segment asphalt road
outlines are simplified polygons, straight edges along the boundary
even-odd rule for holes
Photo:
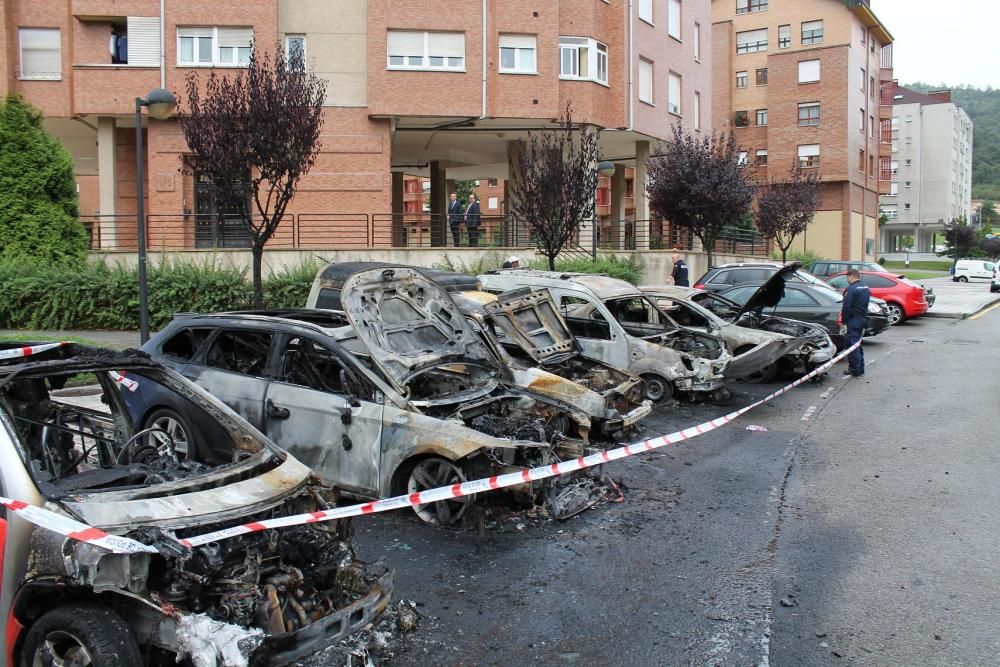
[[[397,648],[391,665],[622,665],[995,664],[1000,648],[996,619],[1000,617],[1000,571],[993,556],[1000,539],[997,435],[1000,417],[994,406],[1000,362],[995,350],[1000,330],[1000,308],[974,321],[918,320],[893,329],[867,343],[868,373],[860,379],[842,379],[839,365],[823,384],[803,386],[724,428],[678,446],[605,467],[624,486],[624,503],[605,503],[561,524],[526,512],[489,517],[482,531],[426,528],[407,512],[366,518],[355,523],[359,555],[366,559],[385,557],[396,569],[396,597],[416,600],[424,620]],[[638,439],[686,427],[727,412],[781,385],[739,385],[727,405],[671,403],[657,410]],[[749,423],[768,427],[767,433],[745,431]]]

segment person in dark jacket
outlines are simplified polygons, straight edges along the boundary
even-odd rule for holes
[[[673,269],[671,274],[674,286],[680,286],[689,287],[688,268],[682,255],[676,253],[671,256],[673,263]]]
[[[469,196],[469,204],[465,213],[465,222],[468,234],[470,247],[478,246],[479,234],[479,229],[481,221],[480,205],[475,194]]]
[[[842,308],[842,321],[846,326],[847,330],[846,339],[848,347],[861,341],[866,325],[870,300],[870,289],[861,283],[859,270],[851,269],[846,274],[849,284],[844,293]],[[860,345],[848,355],[848,369],[844,371],[844,375],[851,375],[857,377],[864,375],[865,369],[863,350]]]
[[[460,238],[461,226],[464,215],[463,204],[459,202],[456,193],[451,193],[447,210],[448,222],[452,234],[454,246],[460,246]]]

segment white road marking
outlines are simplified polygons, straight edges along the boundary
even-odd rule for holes
[[[834,387],[830,387],[820,395],[820,399],[827,399],[831,393],[833,391]]]
[[[807,421],[810,419],[817,409],[817,406],[810,406],[806,411],[800,421]]]

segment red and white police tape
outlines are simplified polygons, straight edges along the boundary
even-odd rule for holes
[[[61,342],[51,343],[32,346],[26,346],[0,351],[0,360],[12,359],[30,356],[36,354],[70,344],[67,340]]]
[[[600,465],[687,440],[717,429],[826,371],[861,344],[856,343],[813,371],[763,398],[729,414],[677,432],[579,458],[550,465],[390,498],[333,509],[252,522],[180,540],[183,545],[193,547],[249,533],[394,510],[463,497],[553,477]],[[117,553],[157,552],[155,548],[125,537],[112,535],[51,511],[6,498],[0,498],[0,503],[32,523],[70,538],[101,546]]]

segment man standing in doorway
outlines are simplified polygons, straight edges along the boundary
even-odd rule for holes
[[[451,193],[447,210],[448,222],[452,234],[454,246],[457,247],[460,245],[460,239],[461,225],[463,218],[463,207],[461,202],[459,202],[456,193]]]
[[[478,246],[479,234],[479,229],[481,221],[480,205],[475,194],[471,194],[469,198],[469,203],[465,213],[465,222],[468,234],[470,247]]]
[[[690,286],[688,276],[688,268],[683,256],[678,253],[674,253],[671,258],[673,262],[673,269],[671,275],[674,285],[686,287]]]
[[[842,309],[842,322],[847,326],[846,341],[848,347],[860,342],[866,326],[870,297],[870,291],[868,287],[862,284],[859,271],[855,269],[851,269],[846,273],[849,284],[844,293]],[[848,369],[844,370],[844,375],[851,375],[857,377],[864,375],[865,369],[863,350],[860,345],[848,355]]]

